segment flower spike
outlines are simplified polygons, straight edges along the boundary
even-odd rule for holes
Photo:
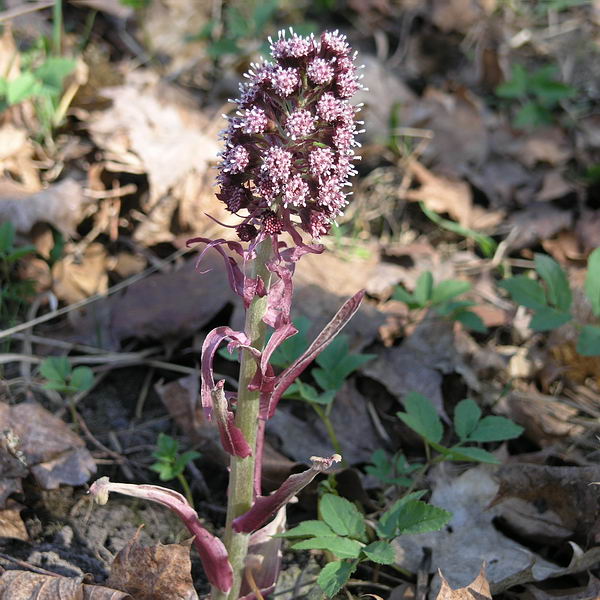
[[[301,229],[315,239],[329,232],[333,220],[342,214],[349,194],[344,191],[349,177],[357,173],[353,165],[359,122],[355,117],[360,108],[349,103],[351,96],[362,87],[354,61],[355,57],[345,37],[337,32],[325,32],[320,38],[299,36],[292,31],[288,37],[283,29],[275,41],[271,40],[272,61],[252,64],[235,102],[239,109],[229,118],[228,128],[221,134],[226,144],[221,156],[218,196],[232,213],[244,219],[237,227],[238,236],[244,241],[269,237],[275,240],[282,233]]]

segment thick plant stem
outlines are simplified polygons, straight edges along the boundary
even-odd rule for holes
[[[252,455],[246,458],[232,457],[228,493],[227,519],[224,541],[234,573],[234,583],[229,593],[225,594],[213,588],[212,600],[238,600],[244,571],[244,562],[247,554],[249,534],[240,534],[233,531],[232,524],[233,519],[248,511],[253,503],[254,495],[254,481],[259,410],[259,391],[248,391],[248,386],[256,372],[256,363],[248,351],[242,351],[235,423],[241,430],[253,451]],[[246,313],[245,332],[254,348],[262,350],[265,344],[266,326],[262,320],[267,308],[267,297],[254,297]],[[260,244],[248,275],[253,278],[261,277],[265,283],[265,287],[269,287],[270,273],[265,266],[271,255],[271,244],[269,239]]]

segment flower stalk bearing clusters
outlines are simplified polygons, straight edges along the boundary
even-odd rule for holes
[[[277,40],[271,43],[272,60],[253,65],[246,75],[247,82],[241,84],[236,113],[229,117],[229,126],[223,133],[226,148],[223,153],[218,180],[221,188],[217,196],[226,204],[228,211],[244,219],[236,228],[241,241],[260,240],[286,231],[294,236],[294,228],[299,227],[315,239],[327,234],[333,220],[341,214],[348,202],[349,177],[356,173],[353,162],[357,157],[354,152],[360,122],[355,119],[360,107],[350,104],[349,99],[362,87],[356,72],[355,58],[344,36],[336,32],[324,32],[320,38],[298,36],[290,30],[291,38],[281,31]]]
[[[361,290],[347,300],[301,356],[279,374],[271,366],[270,357],[280,344],[298,332],[291,320],[294,265],[307,253],[323,253],[323,245],[303,241],[302,231],[317,239],[329,231],[332,220],[341,214],[347,203],[348,178],[354,173],[358,107],[350,105],[349,98],[361,87],[350,48],[342,34],[325,32],[320,38],[280,35],[271,45],[273,61],[253,66],[237,100],[238,110],[224,133],[226,144],[220,167],[218,196],[241,221],[235,227],[241,241],[195,238],[187,242],[206,244],[198,261],[211,247],[221,254],[232,289],[243,301],[247,313],[243,332],[223,325],[208,333],[201,348],[201,400],[206,418],[217,426],[224,450],[231,455],[226,529],[222,541],[207,531],[183,495],[157,486],[112,483],[104,477],[92,485],[89,492],[103,504],[111,491],[160,503],[176,513],[192,534],[212,589],[211,600],[257,600],[275,587],[281,562],[281,538],[272,537],[283,527],[286,504],[319,474],[342,459],[336,454],[326,458],[310,457],[311,466],[303,472],[291,475],[274,494],[261,495],[262,452],[266,422],[274,415],[279,399],[294,381],[329,344],[358,310],[365,292]],[[225,390],[225,380],[214,381],[213,361],[220,345],[225,342],[231,351],[241,350],[239,385],[235,392]],[[288,232],[292,243],[278,236]]]

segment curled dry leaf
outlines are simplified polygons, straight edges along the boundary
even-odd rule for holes
[[[134,539],[116,555],[111,567],[111,572],[107,582],[110,586],[127,592],[137,600],[196,600],[198,597],[194,589],[191,573],[190,543],[147,546],[143,546],[137,542],[137,534]]]
[[[12,222],[16,230],[23,233],[28,233],[37,222],[45,222],[50,224],[67,236],[73,235],[82,218],[86,202],[81,184],[72,178],[67,178],[59,182],[51,185],[47,188],[33,194],[24,190],[20,190],[4,185],[0,186],[0,221],[8,221]]]
[[[108,290],[107,254],[104,245],[96,242],[88,246],[82,256],[78,259],[71,255],[65,257],[54,264],[52,268],[53,289],[57,297],[69,304],[79,301],[98,293],[104,293]]]
[[[62,577],[17,570],[9,570],[4,572],[0,578],[0,600],[133,600],[129,594],[102,586],[83,584],[79,579]]]
[[[148,71],[138,71],[129,74],[127,80],[123,85],[105,89],[102,94],[114,101],[109,109],[95,113],[89,125],[90,132],[94,141],[104,152],[111,170],[147,174],[150,186],[150,193],[143,206],[149,217],[140,224],[134,238],[147,245],[174,239],[170,229],[172,218],[181,201],[185,204],[197,200],[199,191],[195,185],[185,185],[201,179],[211,162],[216,161],[218,149],[215,132],[210,131],[210,124],[207,118],[195,108],[193,101],[175,87],[160,83],[158,76]],[[209,209],[212,215],[215,202]],[[200,218],[201,211],[193,215]],[[213,215],[219,217],[221,213]]]
[[[472,214],[472,193],[468,184],[461,180],[437,175],[427,169],[416,160],[411,160],[408,164],[408,169],[421,185],[417,190],[407,190],[406,199],[413,201],[421,201],[431,210],[438,213],[447,213],[465,227],[471,226]]]
[[[476,578],[468,585],[461,588],[453,589],[440,570],[439,575],[442,582],[441,587],[435,600],[492,600],[489,583],[486,578],[485,573],[485,564]]]
[[[592,540],[600,544],[600,489],[589,484],[600,479],[600,466],[581,467],[571,466],[559,467],[531,464],[509,464],[500,468],[496,475],[500,483],[497,493],[490,506],[500,505],[503,517],[510,525],[523,534],[538,539],[574,539],[586,544]]]
[[[66,424],[36,403],[23,403],[11,406],[0,402],[0,430],[10,432],[11,437],[15,440],[16,448],[23,461],[40,486],[45,489],[56,489],[60,484],[79,485],[86,483],[92,474],[96,472],[95,462],[83,442]],[[15,477],[22,477],[22,473],[18,473]]]
[[[29,541],[29,536],[26,527],[20,515],[20,511],[26,507],[13,500],[9,500],[5,509],[0,511],[0,538],[7,538],[18,539],[24,541]]]

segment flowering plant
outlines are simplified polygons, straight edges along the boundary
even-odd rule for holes
[[[289,38],[283,31],[271,45],[272,62],[253,64],[235,102],[238,108],[223,134],[225,146],[220,165],[218,197],[239,221],[233,226],[240,241],[196,238],[189,242],[206,244],[202,254],[213,247],[222,255],[233,290],[242,298],[247,315],[243,332],[219,326],[206,336],[201,353],[201,402],[207,417],[217,425],[223,447],[231,456],[226,528],[223,543],[203,528],[194,510],[180,494],[155,486],[110,483],[105,477],[93,484],[90,490],[98,500],[105,501],[111,491],[137,496],[163,504],[178,513],[192,534],[213,590],[212,599],[260,598],[275,586],[279,565],[281,539],[270,537],[281,524],[286,504],[318,474],[342,459],[338,454],[327,458],[311,457],[312,466],[302,473],[292,475],[270,496],[261,495],[261,463],[265,424],[274,413],[281,395],[341,330],[358,309],[365,291],[360,291],[347,301],[299,359],[278,375],[269,363],[272,353],[283,341],[297,333],[290,316],[295,263],[306,253],[322,253],[323,246],[315,242],[329,231],[332,221],[341,214],[348,201],[348,178],[356,172],[353,165],[359,121],[355,117],[360,108],[349,104],[350,97],[360,88],[353,55],[345,37],[337,32],[325,32],[319,38],[298,36],[290,30]],[[241,349],[240,375],[237,393],[224,391],[224,381],[214,381],[213,360],[220,343],[227,341],[229,350]],[[240,257],[239,262],[227,253],[226,249]],[[267,327],[273,332],[266,343]]]

